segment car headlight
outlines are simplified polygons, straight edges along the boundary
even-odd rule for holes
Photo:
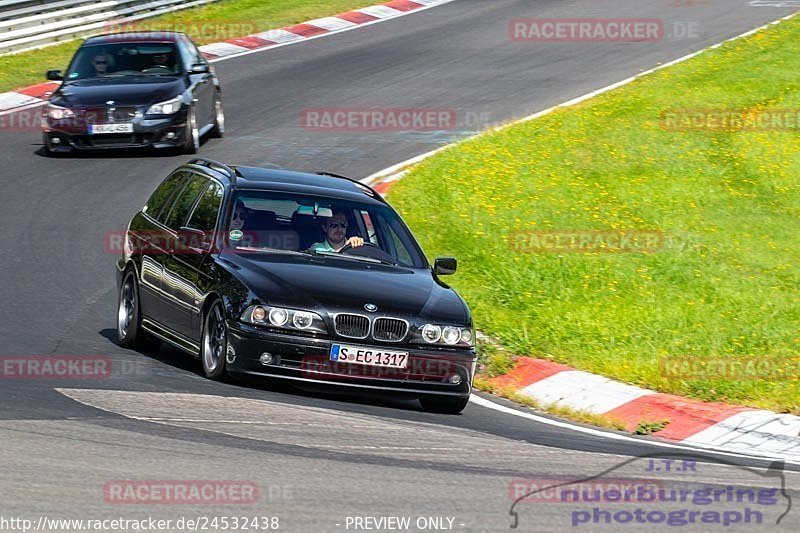
[[[59,106],[52,104],[48,104],[45,109],[46,114],[48,118],[55,120],[61,120],[69,118],[73,118],[75,114],[73,110],[65,107]]]
[[[474,334],[471,328],[466,328],[454,326],[443,326],[432,324],[425,324],[419,331],[419,336],[425,343],[432,344],[467,347],[473,347]]]
[[[289,309],[264,305],[254,305],[247,308],[241,316],[241,320],[247,323],[281,328],[286,329],[322,333],[328,333],[323,318],[318,314],[310,311]]]
[[[150,106],[146,112],[147,115],[172,115],[176,113],[180,110],[183,103],[182,97],[179,96],[172,99],[162,102]]]

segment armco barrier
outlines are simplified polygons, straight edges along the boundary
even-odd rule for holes
[[[22,51],[72,39],[90,33],[97,32],[112,23],[133,21],[169,12],[210,3],[217,0],[21,0],[0,0],[0,54]]]

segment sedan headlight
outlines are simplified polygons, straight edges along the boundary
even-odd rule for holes
[[[61,120],[71,118],[75,116],[74,110],[64,107],[52,104],[48,104],[45,109],[46,114],[48,118],[55,120]]]
[[[304,331],[322,333],[328,333],[323,318],[318,314],[310,311],[289,309],[264,305],[254,305],[247,308],[241,316],[241,320],[247,323],[275,327],[292,330]]]
[[[472,329],[454,326],[443,326],[432,324],[425,324],[419,331],[419,338],[426,343],[431,344],[466,347],[472,347],[474,336]]]
[[[183,103],[182,97],[179,96],[172,99],[162,102],[150,106],[146,112],[147,115],[172,115],[176,113],[180,110]]]

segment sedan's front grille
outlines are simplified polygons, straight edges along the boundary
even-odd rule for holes
[[[125,123],[132,122],[136,115],[136,108],[127,106],[125,107],[117,107],[113,108],[105,107],[88,108],[85,113],[85,119],[88,124],[100,124],[112,122],[115,123]]]
[[[398,342],[404,339],[408,331],[408,324],[406,321],[398,319],[381,317],[375,320],[373,327],[373,338],[376,340],[392,342]]]
[[[336,332],[339,336],[362,339],[366,338],[369,332],[370,322],[368,317],[362,315],[350,314],[340,314],[335,317],[335,324]]]

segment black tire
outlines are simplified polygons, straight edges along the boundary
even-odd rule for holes
[[[154,348],[159,345],[159,341],[142,330],[141,323],[141,316],[138,283],[134,270],[129,269],[124,274],[118,297],[117,330],[117,339],[120,346],[133,349]]]
[[[217,95],[215,99],[215,117],[214,126],[209,134],[213,138],[223,138],[225,131],[225,122],[224,111],[221,96]]]
[[[228,342],[228,335],[223,306],[219,300],[215,300],[209,307],[203,318],[203,325],[201,338],[200,357],[205,376],[212,380],[225,380],[227,376],[226,363],[226,358]]]
[[[462,397],[424,396],[419,398],[421,404],[424,410],[431,412],[445,414],[458,414],[462,412],[469,402],[469,397]]]
[[[182,151],[185,154],[195,154],[199,151],[200,143],[199,127],[197,121],[195,108],[191,106],[188,111],[186,125],[186,129],[184,133],[184,141]]]

